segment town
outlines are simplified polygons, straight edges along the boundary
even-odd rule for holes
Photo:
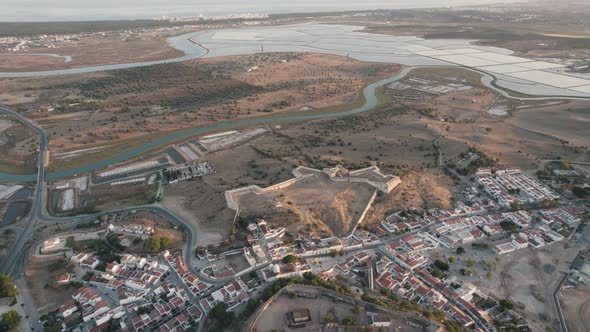
[[[247,321],[253,330],[279,328],[284,325],[328,327],[332,324],[379,326],[384,327],[403,324],[435,330],[440,324],[430,319],[442,316],[458,326],[485,331],[503,326],[524,329],[527,321],[514,310],[515,304],[507,298],[495,298],[472,282],[480,278],[494,279],[500,258],[520,250],[538,250],[578,236],[576,232],[586,215],[585,209],[568,203],[544,184],[516,169],[477,169],[475,184],[466,188],[452,210],[433,209],[417,215],[411,211],[398,211],[371,227],[356,227],[352,233],[343,237],[313,238],[301,234],[287,241],[286,227],[273,227],[263,219],[249,220],[239,219],[236,225],[247,236],[247,245],[241,249],[213,254],[206,248],[190,252],[189,247],[170,242],[170,237],[160,237],[167,223],[163,217],[139,211],[116,215],[105,215],[88,225],[84,233],[76,230],[47,239],[34,250],[33,260],[52,260],[64,271],[51,281],[49,287],[66,290],[70,296],[57,310],[40,317],[45,328],[101,331],[106,329],[125,330],[177,331],[202,328],[206,324],[227,324],[215,317],[224,311],[244,318],[244,312],[257,312],[254,321]],[[266,311],[273,311],[273,306],[258,310],[261,300],[282,295],[275,293],[276,285],[286,283],[300,284],[298,296],[339,296],[353,308],[364,307],[363,314],[337,315],[333,312],[320,312],[319,321],[312,317],[310,306],[302,313],[288,313],[286,322],[268,320]],[[334,170],[324,170],[329,174],[344,174],[346,181],[368,175],[369,170],[350,172],[340,167]],[[341,295],[318,295],[310,286],[316,278]],[[145,242],[147,255],[125,254],[141,242]],[[313,175],[314,170],[303,169],[293,171],[300,176]],[[236,204],[236,194],[228,193],[228,204]],[[395,184],[389,187],[375,184],[381,190],[395,190]],[[421,305],[431,309],[426,317],[419,309]]]

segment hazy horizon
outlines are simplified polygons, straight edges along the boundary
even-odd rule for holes
[[[356,0],[301,0],[297,1],[271,0],[235,0],[229,1],[199,0],[195,1],[183,0],[173,0],[169,1],[161,0],[105,0],[100,2],[85,0],[57,0],[49,3],[45,0],[0,0],[1,5],[0,22],[78,21],[132,19],[147,19],[165,16],[190,17],[201,15],[219,15],[253,13],[284,13],[388,9],[428,8],[514,2],[517,0],[374,0],[367,2]]]

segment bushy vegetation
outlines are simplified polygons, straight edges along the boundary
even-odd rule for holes
[[[472,247],[475,249],[489,249],[489,245],[485,243],[472,243]]]
[[[0,275],[0,298],[7,297],[12,297],[16,296],[17,292],[14,280],[11,276],[7,275]]]
[[[292,264],[296,262],[297,260],[297,258],[293,255],[289,254],[282,258],[282,263],[287,264]]]
[[[302,284],[306,285],[322,287],[331,290],[344,294],[350,295],[350,288],[346,285],[341,285],[331,281],[323,279],[311,273],[308,272],[304,274],[303,278],[297,277],[285,278],[281,278],[265,288],[262,293],[262,299],[266,301],[282,288],[289,285],[296,284]]]
[[[519,230],[519,227],[514,222],[510,221],[502,221],[500,224],[501,227],[506,231],[513,232]]]
[[[572,193],[576,196],[580,198],[590,198],[590,187],[584,187],[574,186],[572,189]]]
[[[169,238],[163,237],[150,237],[146,242],[145,246],[146,250],[153,253],[157,253],[162,251],[165,250],[171,246],[172,242]]]
[[[7,313],[3,315],[1,320],[0,321],[0,331],[8,331],[15,330],[16,328],[19,324],[21,320],[21,317],[16,310],[11,310],[7,312]]]

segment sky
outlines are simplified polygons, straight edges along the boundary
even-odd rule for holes
[[[0,22],[61,21],[90,20],[129,19],[155,18],[165,16],[192,17],[200,15],[217,15],[251,13],[282,13],[355,10],[414,8],[439,7],[469,5],[504,2],[510,2],[515,0],[364,0],[217,0],[80,0],[0,0]]]

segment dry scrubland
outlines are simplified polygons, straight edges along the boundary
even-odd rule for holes
[[[370,81],[389,76],[399,70],[399,66],[386,64],[370,64],[330,55],[287,53],[262,54],[199,60],[90,74],[28,79],[0,79],[1,97],[3,103],[21,110],[35,110],[55,107],[54,111],[31,112],[27,115],[45,127],[50,137],[50,148],[53,153],[104,146],[110,151],[118,151],[123,146],[137,145],[151,137],[163,136],[168,132],[210,123],[248,117],[265,116],[280,112],[296,112],[306,105],[313,108],[344,104],[354,100],[359,90]],[[78,162],[88,158],[88,154],[79,158]],[[247,72],[257,65],[258,70]]]
[[[490,294],[498,298],[508,298],[515,304],[517,312],[525,317],[534,331],[559,330],[559,324],[556,314],[552,296],[559,279],[563,276],[562,271],[567,271],[572,260],[580,249],[580,245],[570,245],[566,242],[561,242],[542,249],[528,248],[516,251],[512,253],[500,256],[493,254],[491,250],[480,250],[465,246],[467,252],[462,255],[456,255],[447,250],[443,251],[459,259],[451,267],[453,274],[473,284],[485,294]],[[490,277],[486,277],[487,269],[480,263],[482,259],[492,264],[497,257],[497,265]],[[460,268],[476,270],[478,275],[472,276],[462,276]],[[476,262],[474,267],[468,267],[467,261],[470,257]]]
[[[400,175],[403,184],[388,194],[379,194],[365,219],[367,223],[379,222],[389,212],[396,209],[416,208],[420,210],[432,208],[448,208],[451,204],[451,194],[450,189],[454,184],[450,179],[435,169],[436,159],[432,142],[439,136],[440,130],[438,123],[415,112],[392,105],[381,110],[355,116],[332,120],[327,120],[289,126],[280,130],[278,134],[257,141],[254,146],[266,155],[283,160],[295,165],[305,165],[319,169],[340,164],[351,169],[365,167],[371,164],[378,164],[385,172]],[[467,148],[466,144],[450,141],[448,154],[455,156]]]
[[[198,245],[207,245],[219,242],[228,237],[235,212],[227,208],[224,195],[225,190],[254,184],[264,187],[292,178],[291,170],[299,165],[321,169],[339,164],[354,169],[377,163],[387,172],[402,176],[402,186],[386,195],[378,195],[366,218],[369,223],[380,221],[390,210],[414,207],[419,209],[436,207],[447,208],[451,205],[451,193],[448,187],[455,185],[451,180],[434,169],[435,160],[432,142],[439,134],[440,130],[433,121],[413,111],[404,111],[392,105],[381,110],[345,118],[287,125],[275,130],[274,134],[262,138],[248,145],[234,149],[217,152],[206,157],[216,165],[217,173],[194,181],[165,186],[163,204],[194,224],[200,230],[197,235]],[[247,217],[262,217],[279,220],[276,224],[291,225],[293,231],[300,230],[307,233],[330,235],[338,228],[342,234],[350,225],[348,212],[355,210],[355,204],[346,203],[350,197],[344,187],[334,192],[335,197],[325,197],[328,208],[315,215],[310,214],[305,202],[307,193],[318,194],[329,187],[310,188],[304,186],[293,192],[289,189],[282,192],[283,196],[257,200],[257,205],[242,204],[247,209],[240,214]],[[450,142],[457,154],[467,149],[466,144]],[[276,200],[281,201],[283,208],[275,208]]]
[[[471,86],[470,90],[442,95],[423,102],[402,102],[406,107],[414,110],[429,118],[434,114],[446,119],[445,124],[438,122],[444,129],[443,138],[439,141],[443,154],[443,160],[450,160],[457,152],[457,143],[475,147],[488,155],[501,164],[528,169],[536,167],[536,163],[541,159],[562,158],[579,161],[590,161],[589,151],[590,139],[587,134],[587,129],[590,122],[590,115],[587,111],[590,101],[522,101],[509,100],[498,96],[491,91],[483,88],[479,82],[479,74],[466,70],[459,70],[455,68],[421,68],[412,72],[408,78],[413,77],[443,82],[450,77],[461,79]],[[486,112],[498,104],[507,111],[507,116],[494,116]]]
[[[30,129],[19,123],[4,117],[0,116],[0,171],[7,171],[17,173],[22,173],[31,172],[35,169],[36,163],[35,153],[38,142],[38,138]]]

